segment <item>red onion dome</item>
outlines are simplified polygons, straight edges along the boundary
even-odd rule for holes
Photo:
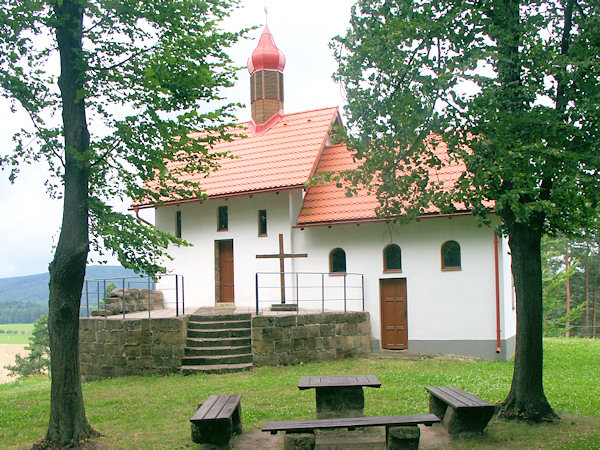
[[[248,60],[248,69],[250,74],[257,70],[265,69],[283,71],[285,66],[286,60],[282,51],[278,49],[267,25],[265,25],[257,46]]]

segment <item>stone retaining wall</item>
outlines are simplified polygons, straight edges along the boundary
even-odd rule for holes
[[[128,375],[165,374],[179,371],[185,345],[187,325],[187,317],[163,319],[143,319],[109,320],[89,318],[80,319],[80,370],[82,378],[86,381]]]
[[[252,343],[255,366],[272,366],[338,359],[371,352],[371,330],[368,312],[350,312],[348,313],[329,313],[309,315],[304,314],[284,316],[256,316],[252,318]]]

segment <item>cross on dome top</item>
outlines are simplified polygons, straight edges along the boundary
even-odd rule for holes
[[[257,70],[276,70],[282,72],[284,71],[286,61],[285,56],[282,51],[278,49],[267,25],[266,24],[261,35],[257,46],[248,60],[248,69],[250,74],[254,73]]]

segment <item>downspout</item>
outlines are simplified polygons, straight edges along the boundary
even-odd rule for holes
[[[140,217],[139,212],[139,208],[133,208],[135,212],[136,216],[136,218],[145,224],[149,226],[154,228],[154,224],[151,223],[147,221]]]
[[[499,279],[498,248],[498,236],[494,231],[494,248],[495,270],[495,285],[496,307],[496,343],[497,345],[496,352],[498,355],[501,351],[500,330],[500,292]]]

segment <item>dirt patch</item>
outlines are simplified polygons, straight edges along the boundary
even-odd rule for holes
[[[16,355],[19,354],[23,357],[26,353],[25,350],[26,344],[0,344],[0,383],[5,383],[15,381],[15,377],[8,377],[9,372],[5,368],[5,366],[14,364]]]

